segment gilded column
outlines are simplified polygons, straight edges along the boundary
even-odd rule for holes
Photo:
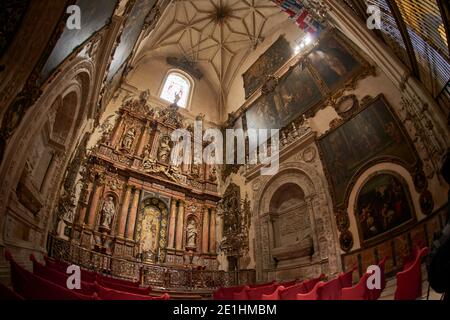
[[[90,196],[93,188],[93,184],[92,182],[88,182],[86,189],[82,192],[81,198],[79,202],[81,206],[79,213],[78,221],[79,225],[83,225],[85,220]]]
[[[150,153],[152,158],[156,159],[158,158],[157,156],[159,145],[161,133],[160,133],[159,129],[154,131],[154,135],[153,139]]]
[[[178,250],[182,250],[183,248],[184,222],[184,202],[180,201],[178,211],[177,227],[176,238],[176,249]]]
[[[211,253],[216,253],[216,211],[215,209],[211,209],[210,224],[210,232],[209,230],[210,237],[210,241],[209,248]]]
[[[208,208],[204,208],[203,213],[203,220],[202,247],[202,252],[206,253],[209,252],[209,245],[208,247],[209,239],[209,212]]]
[[[128,223],[126,235],[127,239],[132,240],[134,240],[135,227],[137,214],[139,207],[139,205],[141,190],[137,188],[136,187],[135,191],[131,209],[128,220]]]
[[[168,247],[171,248],[175,248],[175,233],[176,221],[177,207],[176,203],[177,203],[175,199],[172,199],[171,204],[170,216],[169,227],[169,238]]]
[[[113,135],[111,139],[110,145],[113,147],[115,147],[119,138],[119,136],[122,130],[124,121],[123,115],[121,115],[120,118],[119,122]]]
[[[128,213],[128,211],[130,200],[132,188],[131,186],[127,186],[123,203],[121,209],[119,219],[118,236],[123,238],[125,234],[125,230]]]
[[[149,127],[149,122],[147,122],[144,127],[142,131],[143,131],[139,142],[136,155],[139,157],[141,157],[143,153],[145,145],[147,144],[147,140],[148,135],[147,134],[149,130],[150,126]]]
[[[89,210],[88,227],[92,229],[94,229],[95,224],[95,220],[99,203],[103,190],[103,186],[101,182],[102,181],[97,181],[97,182],[94,188],[94,192],[92,200],[90,206]]]

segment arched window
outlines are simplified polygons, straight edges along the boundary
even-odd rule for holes
[[[191,81],[185,76],[180,73],[176,72],[170,72],[166,78],[163,88],[159,97],[171,103],[176,103],[180,107],[185,108],[189,107],[188,106],[191,90]]]

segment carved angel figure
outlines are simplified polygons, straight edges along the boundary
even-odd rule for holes
[[[143,168],[145,172],[156,172],[157,170],[157,162],[156,160],[151,158],[149,149],[144,152],[144,157],[142,163],[142,168]]]

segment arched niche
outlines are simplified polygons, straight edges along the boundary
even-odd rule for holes
[[[421,220],[427,217],[421,212],[420,205],[420,194],[415,190],[413,178],[408,170],[402,166],[398,164],[390,162],[383,162],[375,165],[362,172],[356,181],[350,193],[347,210],[350,224],[349,229],[353,236],[354,244],[352,250],[358,250],[366,244],[371,244],[360,237],[361,231],[358,225],[357,217],[358,215],[358,199],[363,189],[373,178],[383,174],[387,174],[397,178],[401,182],[407,193],[408,200],[412,210],[413,220]],[[401,230],[401,225],[400,228],[396,228],[390,232],[395,232],[395,230]]]
[[[168,206],[160,199],[150,197],[144,199],[139,206],[139,211],[135,234],[135,238],[139,245],[139,254],[142,260],[151,263],[161,262],[162,264],[165,260],[165,253],[164,249],[167,245],[168,223]]]
[[[55,112],[55,119],[53,125],[51,136],[54,141],[63,147],[67,144],[67,140],[70,136],[70,133],[73,129],[76,123],[76,119],[75,117],[77,113],[80,100],[79,95],[74,91],[68,92],[68,94],[61,98],[60,103],[59,103]]]
[[[269,205],[270,211],[271,224],[273,235],[273,246],[272,255],[274,259],[280,262],[291,258],[308,257],[314,253],[314,249],[311,234],[311,223],[306,202],[304,193],[300,186],[294,183],[286,183],[279,188],[273,195]]]
[[[92,96],[94,69],[92,61],[79,58],[75,58],[62,67],[57,74],[42,86],[43,93],[36,102],[26,113],[18,128],[8,142],[0,169],[0,178],[3,182],[0,188],[0,212],[24,212],[19,219],[11,215],[5,220],[8,224],[15,225],[20,224],[22,228],[32,233],[35,240],[30,245],[36,250],[45,250],[46,233],[56,220],[50,215],[51,211],[57,213],[54,209],[57,205],[57,198],[60,192],[63,177],[72,154],[81,136],[90,115],[94,114],[93,108],[94,104],[90,103]],[[25,245],[28,240],[24,239],[21,235],[12,232],[3,236],[5,243]],[[39,180],[31,177],[36,173],[30,172],[28,165],[35,153],[40,155],[31,161],[42,164],[34,167],[42,167],[44,174],[39,174]],[[64,136],[64,146],[56,142],[51,138],[54,130]],[[66,105],[74,106],[66,116],[64,108],[58,113],[58,109],[63,105],[64,97]],[[18,201],[10,201],[12,193],[16,193]],[[55,123],[58,117],[67,127]],[[7,228],[13,230],[18,228],[7,225],[0,233]],[[24,207],[30,212],[25,214]],[[42,150],[37,153],[33,150]],[[45,150],[46,157],[42,151]]]
[[[314,277],[321,273],[336,274],[340,269],[336,248],[337,234],[334,228],[331,202],[323,176],[319,175],[313,166],[300,162],[290,162],[281,164],[278,174],[272,177],[261,177],[261,186],[254,196],[254,205],[255,219],[257,274],[259,280],[279,280]],[[293,233],[286,236],[286,230]],[[310,240],[311,246],[307,245]],[[282,217],[283,213],[287,217]]]

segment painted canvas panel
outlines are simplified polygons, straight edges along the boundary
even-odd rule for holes
[[[417,159],[416,154],[410,145],[409,140],[389,108],[385,99],[381,96],[372,102],[369,106],[335,130],[326,135],[319,140],[319,144],[334,196],[335,200],[335,206],[339,206],[343,203],[347,187],[354,175],[370,161],[381,159],[394,159],[403,163],[408,166],[415,166]]]
[[[409,191],[407,185],[399,178],[390,174],[380,174],[370,179],[364,186],[359,193],[357,200],[356,217],[360,232],[360,237],[362,241],[367,241],[380,236],[412,220],[414,215],[411,205]]]
[[[320,41],[320,43],[316,49],[308,56],[310,63],[330,90],[334,90],[335,89],[350,78],[361,69],[362,65],[345,46],[345,44],[340,41],[336,35],[329,35],[329,36]]]
[[[264,80],[267,75],[272,75],[286,63],[291,57],[293,53],[289,43],[284,37],[280,37],[243,75],[246,98],[253,94],[258,88],[262,86]]]
[[[110,81],[117,73],[131,54],[141,32],[146,17],[154,5],[157,0],[138,0],[135,4],[128,18],[125,26],[118,46],[115,51],[108,75],[107,80]]]
[[[41,73],[40,81],[45,81],[52,72],[76,49],[84,43],[94,34],[105,26],[110,20],[116,7],[117,0],[79,0],[75,3],[81,8],[81,29],[70,30],[66,27],[61,36],[57,42],[44,67]]]
[[[307,68],[303,69],[299,64],[295,68],[284,77],[274,91],[269,95],[260,97],[249,109],[246,114],[247,120],[247,127],[251,129],[281,129],[286,126],[292,121],[307,111],[312,107],[321,101],[323,97],[321,92],[311,74]]]

